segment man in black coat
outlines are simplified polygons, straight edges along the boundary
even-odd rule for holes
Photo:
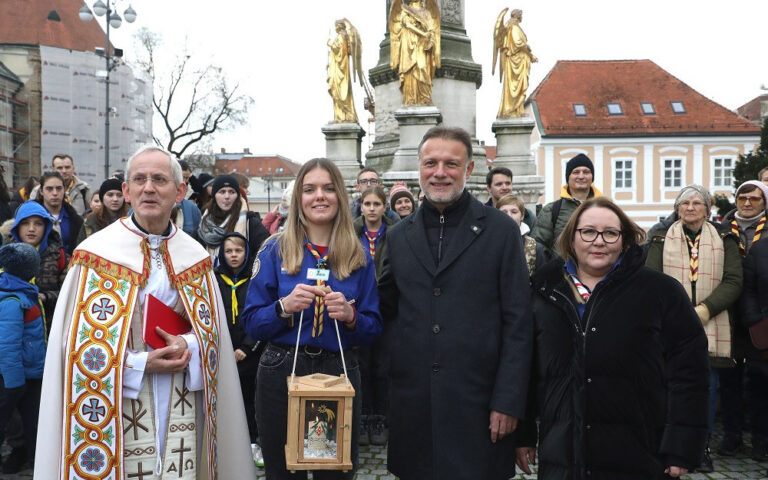
[[[524,410],[531,355],[532,329],[529,312],[529,285],[519,230],[511,218],[471,197],[464,186],[472,171],[470,137],[464,130],[435,127],[426,133],[419,148],[420,185],[426,196],[421,208],[392,228],[387,237],[388,257],[384,262],[379,288],[383,318],[392,322],[390,377],[390,442],[388,452],[388,469],[403,480],[428,479],[506,480],[514,475],[513,433]]]

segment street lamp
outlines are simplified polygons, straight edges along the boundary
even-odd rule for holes
[[[105,156],[104,165],[105,179],[110,177],[110,173],[109,157],[110,151],[110,113],[111,113],[109,92],[110,86],[110,72],[118,66],[119,62],[118,58],[122,57],[122,50],[116,49],[114,57],[110,48],[110,27],[115,28],[119,28],[122,23],[122,19],[119,14],[115,11],[116,3],[120,0],[107,0],[106,4],[101,0],[97,0],[93,5],[93,14],[86,4],[78,10],[79,17],[82,21],[87,22],[92,21],[94,12],[97,16],[107,16],[106,27],[106,44],[103,55],[106,63],[106,94],[105,117]],[[137,15],[136,11],[129,5],[122,15],[128,23],[133,23],[136,19]],[[100,49],[96,49],[98,55]]]

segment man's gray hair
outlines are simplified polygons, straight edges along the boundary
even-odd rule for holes
[[[151,152],[159,152],[165,154],[169,158],[172,175],[174,182],[178,187],[183,181],[182,168],[175,156],[170,152],[158,146],[149,144],[151,145],[145,145],[141,147],[131,156],[126,164],[125,171],[125,179],[126,183],[129,183],[131,174],[131,168],[133,160],[143,154]]]
[[[702,185],[692,184],[682,188],[674,203],[674,208],[676,212],[679,210],[679,206],[683,201],[688,200],[697,194],[706,205],[708,215],[711,210],[712,204],[712,198],[709,192]]]

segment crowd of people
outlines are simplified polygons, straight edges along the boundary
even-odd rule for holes
[[[351,200],[336,164],[322,157],[305,162],[275,208],[262,217],[247,206],[247,178],[235,174],[193,175],[189,165],[157,147],[143,147],[94,193],[77,176],[72,156],[55,155],[53,169],[14,192],[0,184],[0,395],[0,438],[13,448],[1,467],[8,474],[33,463],[36,478],[132,477],[170,473],[196,478],[255,478],[254,464],[264,467],[267,479],[307,478],[287,470],[285,454],[289,375],[345,374],[355,389],[350,454],[356,468],[361,444],[388,445],[388,469],[402,479],[507,479],[537,463],[539,479],[653,479],[714,470],[709,443],[718,409],[725,431],[717,453],[728,457],[745,448],[743,432],[751,429],[751,458],[768,462],[768,347],[757,340],[768,331],[768,243],[760,241],[765,226],[768,185],[748,180],[735,191],[736,209],[714,223],[711,194],[698,184],[681,188],[671,215],[647,233],[594,187],[593,161],[581,153],[567,163],[560,199],[541,207],[538,215],[513,193],[513,173],[501,166],[486,173],[487,204],[480,203],[465,187],[474,168],[470,136],[461,129],[434,127],[419,144],[419,196],[402,182],[386,188],[374,168],[362,168]],[[354,478],[351,471],[317,470],[313,479]],[[153,317],[171,319],[146,334]]]

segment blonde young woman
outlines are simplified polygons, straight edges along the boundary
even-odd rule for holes
[[[351,443],[353,464],[357,465],[358,426],[361,408],[360,377],[357,355],[350,347],[372,343],[382,331],[373,261],[367,257],[353,228],[348,201],[341,174],[331,160],[314,158],[303,165],[297,176],[285,229],[269,238],[256,258],[242,317],[248,334],[255,339],[269,342],[261,358],[257,375],[257,418],[267,479],[288,479],[301,478],[286,471],[284,446],[286,442],[287,398],[286,377],[290,375],[296,354],[296,375],[319,373],[337,375],[343,372],[336,327],[344,353],[348,375],[357,393],[354,402]],[[314,479],[353,479],[354,469],[346,473],[323,471],[314,471]],[[295,351],[297,335],[299,339],[298,355]]]

